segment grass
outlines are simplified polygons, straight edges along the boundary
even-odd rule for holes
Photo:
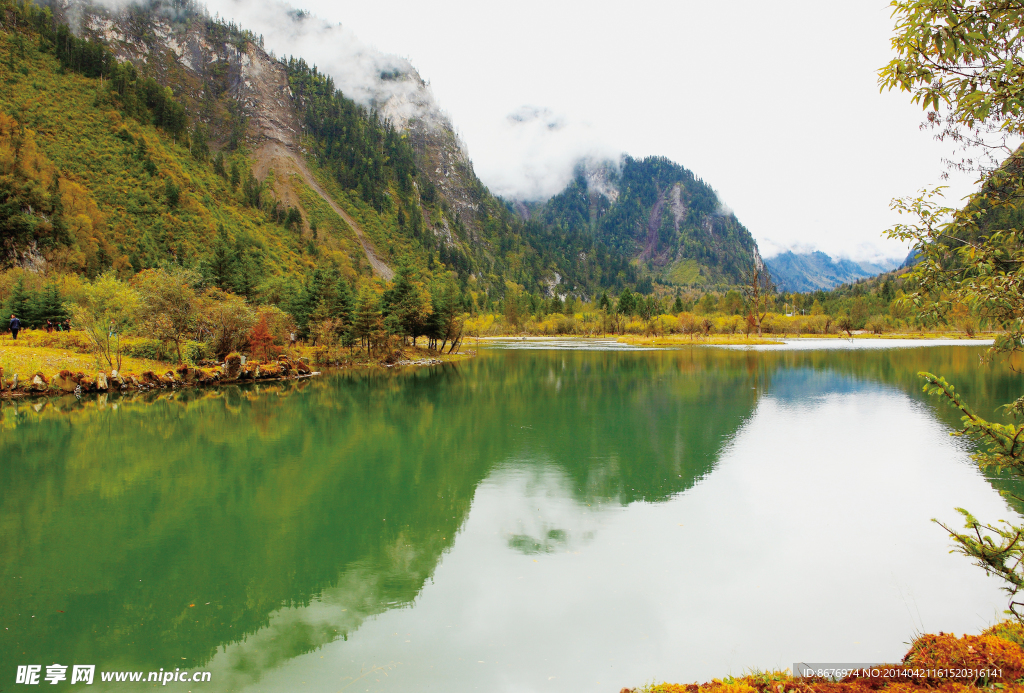
[[[371,359],[360,349],[337,348],[327,354],[317,347],[307,346],[299,346],[294,350],[298,356],[308,363],[343,368],[366,368],[383,367],[390,364],[383,363],[378,359]],[[459,352],[454,354],[442,353],[419,346],[413,347],[409,345],[403,346],[401,350],[401,361],[441,361],[446,363],[463,361],[475,356],[475,351],[468,350],[469,342],[464,342]],[[323,364],[319,358],[324,355],[329,361]]]
[[[713,334],[705,336],[693,336],[676,334],[666,335],[622,335],[617,337],[616,341],[628,344],[642,346],[675,346],[698,345],[763,345],[779,343],[781,337],[748,335],[741,333],[733,335],[725,334]]]
[[[0,65],[13,61],[26,70],[6,73],[0,95],[0,112],[16,115],[25,128],[25,137],[43,154],[45,172],[59,171],[63,202],[74,242],[72,248],[58,259],[69,269],[80,271],[96,263],[104,252],[120,271],[130,271],[129,262],[152,266],[173,256],[188,265],[208,255],[218,225],[223,223],[231,236],[259,249],[268,274],[302,274],[309,263],[293,234],[269,220],[263,212],[245,207],[239,191],[232,191],[227,182],[213,172],[211,161],[197,161],[184,147],[162,131],[121,114],[102,81],[59,70],[55,57],[39,51],[31,34],[18,46],[14,34],[0,32]],[[180,187],[180,201],[175,205],[168,202],[164,190],[168,179]],[[41,174],[38,182],[45,190],[52,180]],[[234,154],[246,168],[250,164],[241,154]],[[155,165],[154,174],[146,170],[147,159]],[[145,152],[141,152],[139,142],[145,142]]]
[[[99,371],[107,372],[110,370],[105,360],[94,354],[83,354],[59,348],[16,345],[8,336],[0,341],[0,366],[3,370],[4,377],[9,380],[15,373],[24,379],[40,371],[49,378],[63,370],[93,374]],[[139,373],[151,370],[158,373],[165,372],[173,367],[165,362],[125,357],[122,362],[122,371]]]

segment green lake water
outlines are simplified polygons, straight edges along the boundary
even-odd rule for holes
[[[932,518],[961,525],[955,508],[962,505],[987,520],[1020,518],[996,491],[1010,482],[984,477],[971,462],[966,441],[947,436],[959,417],[920,391],[919,369],[943,374],[985,414],[1021,394],[1024,378],[1004,367],[979,367],[980,346],[930,346],[880,349],[833,339],[828,350],[811,343],[795,349],[566,349],[561,342],[494,345],[467,362],[401,372],[328,374],[312,381],[127,397],[7,402],[0,409],[0,690],[14,690],[18,665],[96,665],[95,690],[151,690],[154,684],[101,683],[99,671],[205,670],[210,683],[169,683],[161,688],[182,691],[613,691],[655,680],[686,682],[806,662],[877,662],[899,660],[915,632],[977,632],[998,619],[1007,602],[998,582],[950,551],[950,540]]]

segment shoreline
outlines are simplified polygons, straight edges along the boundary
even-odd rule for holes
[[[91,394],[140,393],[218,387],[226,385],[295,381],[313,378],[328,372],[336,372],[433,366],[463,361],[476,356],[476,351],[469,350],[453,354],[442,354],[420,347],[408,347],[409,353],[402,353],[400,358],[392,361],[362,360],[353,357],[332,363],[316,364],[317,371],[310,364],[312,347],[300,347],[296,357],[283,355],[274,360],[264,362],[248,360],[240,354],[231,354],[221,363],[207,363],[197,366],[182,364],[177,366],[164,362],[143,361],[148,368],[140,372],[75,368],[62,368],[54,373],[53,368],[72,365],[89,355],[64,352],[53,359],[60,365],[52,367],[49,375],[42,369],[29,370],[27,375],[15,372],[7,373],[0,365],[0,400],[30,399]],[[45,347],[26,346],[36,352],[46,351]],[[0,345],[0,357],[4,356],[4,345]]]
[[[91,376],[82,371],[74,372],[64,369],[50,377],[39,370],[23,380],[16,372],[9,380],[0,367],[0,398],[5,400],[91,394],[138,393],[160,390],[178,390],[264,382],[275,382],[301,380],[321,375],[321,371],[314,371],[302,360],[283,357],[271,362],[247,361],[238,354],[230,354],[224,363],[208,366],[191,366],[183,364],[159,374],[150,369],[140,374],[132,372],[120,373],[116,370],[98,371]]]
[[[708,337],[693,337],[686,335],[652,336],[611,334],[579,335],[490,335],[470,338],[477,344],[485,346],[489,343],[516,342],[534,343],[557,342],[607,342],[633,346],[654,347],[746,346],[781,346],[791,343],[826,342],[891,341],[906,341],[987,345],[992,343],[993,337],[986,335],[969,336],[953,333],[892,333],[881,335],[866,333],[856,333],[851,337],[843,335],[822,335],[754,336],[712,335]]]
[[[802,671],[764,671],[753,669],[741,676],[726,676],[702,684],[656,683],[621,689],[619,693],[871,693],[888,690],[906,693],[963,693],[967,691],[1020,691],[1024,670],[1024,626],[1011,619],[991,626],[978,635],[965,634],[958,638],[951,633],[925,634],[915,637],[901,662],[886,664],[793,664]]]

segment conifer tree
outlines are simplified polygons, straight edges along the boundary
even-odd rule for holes
[[[45,326],[47,319],[55,325],[67,319],[69,315],[64,306],[63,298],[57,285],[51,282],[47,284],[37,296],[33,310],[35,322],[40,326]]]
[[[371,338],[378,323],[381,319],[381,315],[378,298],[368,287],[364,287],[360,293],[355,312],[353,323],[353,336],[360,341],[362,346],[369,353],[371,349]]]
[[[19,278],[12,287],[11,292],[5,307],[3,317],[8,319],[11,314],[15,314],[26,327],[35,326],[36,322],[36,318],[31,293],[25,289],[23,278]]]
[[[235,257],[230,244],[225,227],[221,223],[218,227],[217,237],[214,242],[213,255],[210,264],[210,272],[213,283],[222,290],[230,290],[234,273]]]
[[[636,311],[636,300],[633,293],[626,286],[619,296],[617,308],[619,314],[626,315],[633,315]]]

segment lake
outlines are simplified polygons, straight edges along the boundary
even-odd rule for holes
[[[557,341],[493,343],[472,360],[418,370],[329,374],[312,381],[132,396],[3,403],[0,414],[0,687],[10,687],[18,665],[93,664],[100,671],[202,670],[212,672],[209,684],[168,683],[167,691],[614,691],[654,680],[690,682],[807,662],[899,661],[915,633],[977,632],[1000,619],[1007,600],[999,582],[951,550],[951,540],[932,518],[963,526],[955,507],[966,507],[983,520],[1020,519],[997,490],[1015,486],[977,471],[965,440],[949,437],[958,414],[920,392],[919,369],[945,375],[984,415],[1021,394],[1024,379],[1004,366],[979,366],[980,346],[831,341],[784,348],[647,350]],[[95,690],[149,690],[146,684],[103,684],[97,672]]]

